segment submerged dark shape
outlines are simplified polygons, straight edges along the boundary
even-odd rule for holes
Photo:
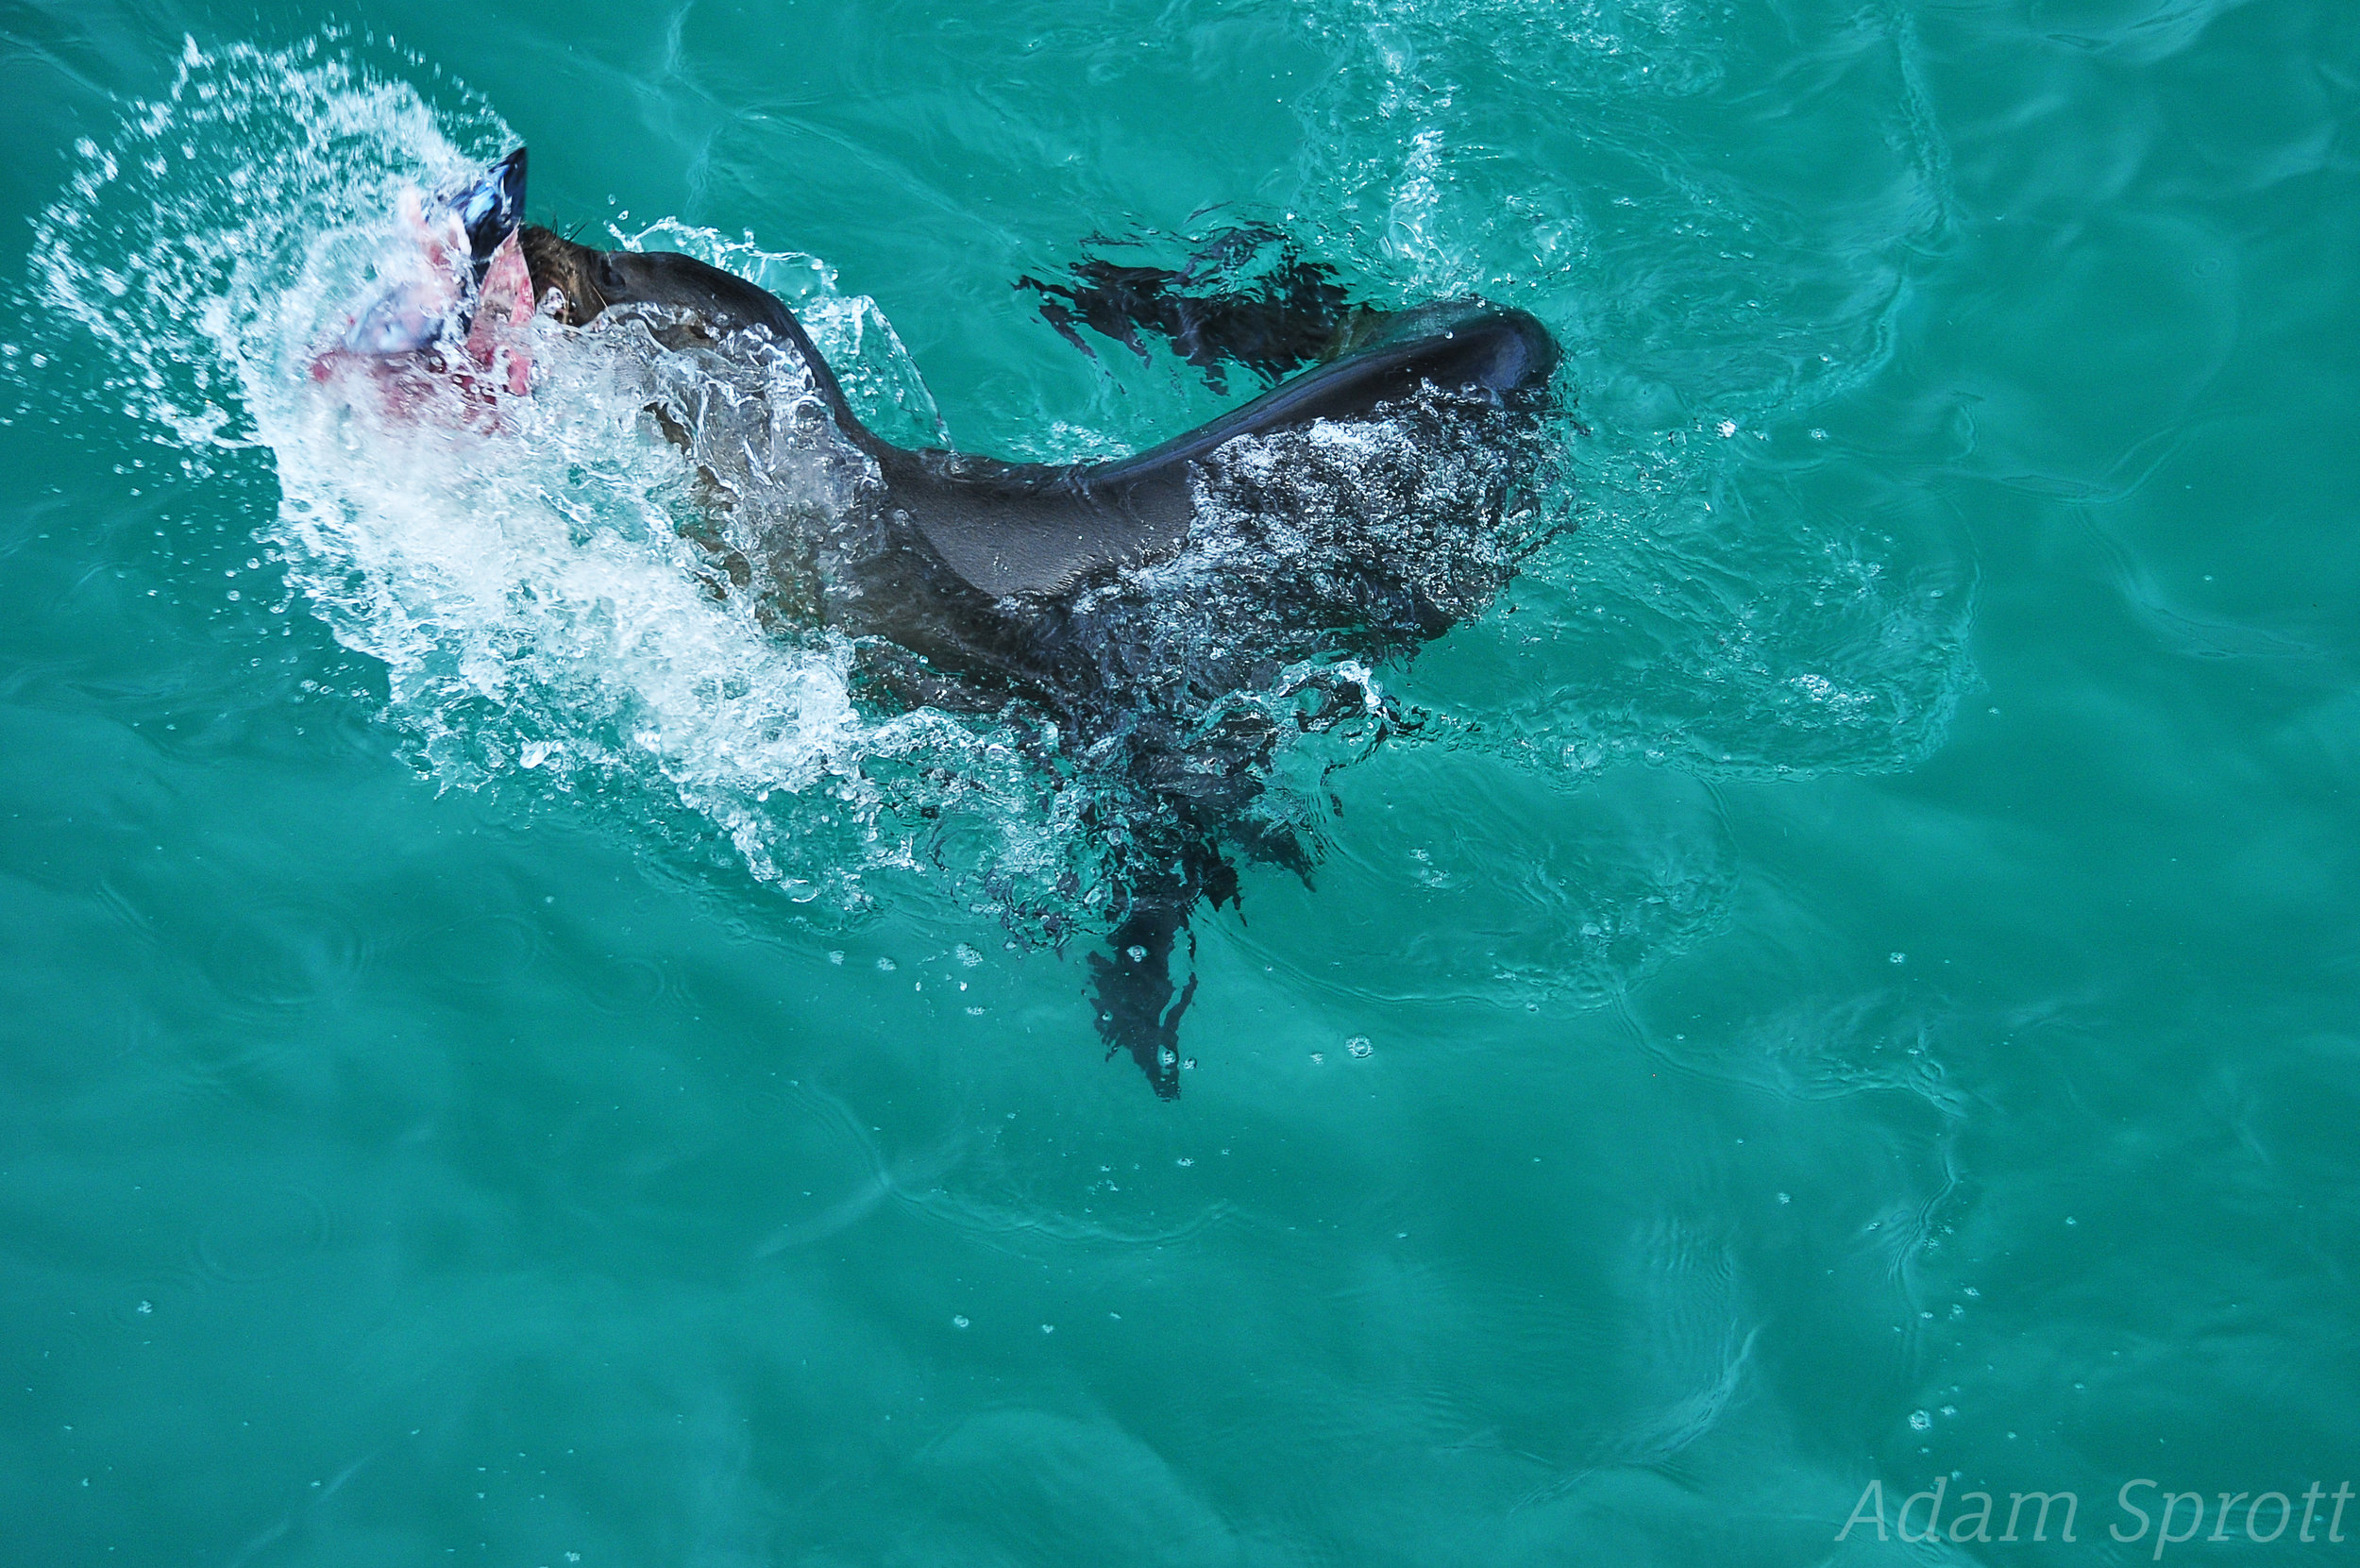
[[[1334,267],[1304,259],[1291,237],[1264,224],[1222,228],[1196,243],[1187,262],[1178,268],[1122,263],[1093,255],[1070,267],[1070,285],[1020,277],[1015,286],[1039,295],[1041,315],[1072,345],[1090,352],[1075,327],[1084,325],[1150,361],[1140,331],[1165,338],[1219,392],[1226,392],[1225,362],[1243,364],[1267,384],[1302,366],[1333,358],[1383,321],[1385,313],[1352,302]]]
[[[1194,294],[1172,336],[1200,365],[1229,357],[1272,376],[1306,352],[1334,356],[1205,425],[1120,462],[1031,464],[886,443],[859,420],[829,363],[784,304],[754,284],[683,254],[598,251],[532,226],[518,231],[535,296],[562,294],[564,319],[579,328],[627,309],[663,346],[718,357],[787,355],[807,378],[817,420],[858,472],[850,505],[785,517],[746,517],[754,487],[731,457],[701,457],[700,404],[649,405],[668,435],[700,455],[718,590],[767,593],[780,615],[836,628],[854,639],[871,700],[1030,717],[1045,752],[1084,761],[1121,799],[1095,802],[1084,821],[1108,837],[1116,897],[1108,952],[1089,958],[1102,1038],[1137,1059],[1160,1096],[1178,1093],[1178,1026],[1196,982],[1175,988],[1170,966],[1197,902],[1235,897],[1233,851],[1309,871],[1302,831],[1267,808],[1267,767],[1284,735],[1382,717],[1348,660],[1395,660],[1491,602],[1529,544],[1511,526],[1538,456],[1559,348],[1528,313],[1465,298],[1389,313],[1346,304],[1329,274],[1294,260],[1299,312],[1282,289],[1233,309]],[[1129,288],[1099,313],[1166,331],[1159,310],[1191,276],[1083,276],[1080,291],[1032,286],[1087,312],[1099,284]]]

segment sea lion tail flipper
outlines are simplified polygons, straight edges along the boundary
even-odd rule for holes
[[[1147,1076],[1159,1098],[1172,1099],[1179,1095],[1177,1029],[1198,985],[1193,970],[1194,938],[1187,919],[1199,892],[1192,880],[1185,886],[1133,892],[1130,911],[1108,936],[1109,953],[1088,955],[1099,1034],[1110,1057],[1125,1050]],[[1183,986],[1174,987],[1171,970],[1172,953],[1185,934],[1191,969]]]

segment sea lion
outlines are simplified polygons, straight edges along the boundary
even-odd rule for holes
[[[852,411],[824,357],[782,301],[751,283],[684,254],[598,251],[534,226],[524,226],[519,240],[537,292],[561,291],[568,323],[582,327],[616,305],[649,305],[693,312],[716,329],[757,328],[774,334],[801,356],[838,431],[877,463],[895,508],[907,513],[914,539],[968,586],[994,599],[1069,592],[1092,571],[1136,565],[1174,552],[1195,514],[1189,468],[1231,440],[1327,421],[1363,420],[1428,388],[1528,410],[1544,394],[1559,354],[1546,328],[1526,312],[1471,299],[1445,301],[1389,315],[1342,354],[1212,421],[1127,459],[1087,464],[1018,464],[937,449],[915,451],[892,446],[870,432]]]
[[[1348,305],[1318,275],[1294,278],[1308,305],[1248,310],[1172,300],[1177,273],[1078,271],[1075,288],[1027,280],[1067,337],[1078,319],[1138,346],[1128,324],[1185,337],[1184,353],[1202,369],[1229,357],[1267,376],[1315,343],[1330,357],[1203,426],[1117,462],[1049,465],[892,445],[860,420],[825,357],[783,301],[751,282],[683,254],[594,249],[518,220],[526,160],[521,147],[476,182],[438,197],[439,221],[463,230],[475,286],[485,291],[513,246],[529,271],[531,296],[577,329],[617,316],[640,322],[661,346],[702,353],[717,367],[783,356],[796,364],[825,428],[817,438],[858,474],[834,508],[767,507],[749,441],[701,441],[698,408],[650,402],[665,433],[696,454],[716,513],[716,591],[769,592],[783,615],[833,628],[856,640],[868,691],[885,702],[1039,716],[1047,746],[1092,764],[1138,806],[1124,818],[1109,953],[1091,957],[1102,1037],[1135,1057],[1161,1096],[1178,1093],[1177,1025],[1195,982],[1174,993],[1169,960],[1195,902],[1235,894],[1231,849],[1309,871],[1299,832],[1263,813],[1264,769],[1286,728],[1318,729],[1371,706],[1362,681],[1338,659],[1396,660],[1489,602],[1515,569],[1517,549],[1499,536],[1530,473],[1560,353],[1531,314],[1470,297],[1390,313]],[[469,335],[464,311],[447,309],[446,336]]]

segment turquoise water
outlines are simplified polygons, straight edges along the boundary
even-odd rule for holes
[[[1993,4],[1070,6],[215,8],[161,0],[0,10],[7,405],[0,463],[0,1560],[12,1564],[1256,1563],[2360,1560],[2360,1516],[2302,1493],[2360,1481],[2354,1304],[2360,545],[2354,544],[2360,10],[2281,0],[2013,0]],[[1583,429],[1560,433],[1575,521],[1490,611],[1376,679],[1424,723],[1360,755],[1290,755],[1324,851],[1312,878],[1249,866],[1238,908],[1200,916],[1182,1097],[1163,1104],[1093,1034],[1082,954],[1029,940],[1023,907],[1092,915],[1092,845],[960,725],[858,710],[830,650],[764,638],[697,588],[662,520],[676,472],[548,387],[540,422],[464,464],[348,446],[302,415],[298,349],[386,193],[520,142],[533,147],[532,217],[721,257],[796,301],[883,425],[1010,456],[1070,458],[1142,447],[1223,406],[1172,362],[1075,353],[1011,286],[1115,237],[1269,220],[1389,304],[1472,291],[1536,312],[1565,343]],[[2012,1492],[2075,1492],[2075,1543],[2001,1540]],[[1904,1543],[1880,1526],[1941,1480],[1941,1542]],[[557,474],[585,497],[557,521],[516,498]]]

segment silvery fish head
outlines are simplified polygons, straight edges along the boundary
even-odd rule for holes
[[[413,190],[401,194],[399,238],[379,263],[380,288],[346,329],[343,345],[348,352],[385,358],[417,352],[445,338],[464,336],[493,256],[516,230],[523,210],[527,155],[521,146],[479,175],[450,182],[422,200]]]
[[[471,181],[464,179],[444,186],[433,198],[433,207],[455,215],[466,239],[474,278],[480,282],[500,243],[517,228],[522,217],[527,174],[527,149],[519,146]]]

